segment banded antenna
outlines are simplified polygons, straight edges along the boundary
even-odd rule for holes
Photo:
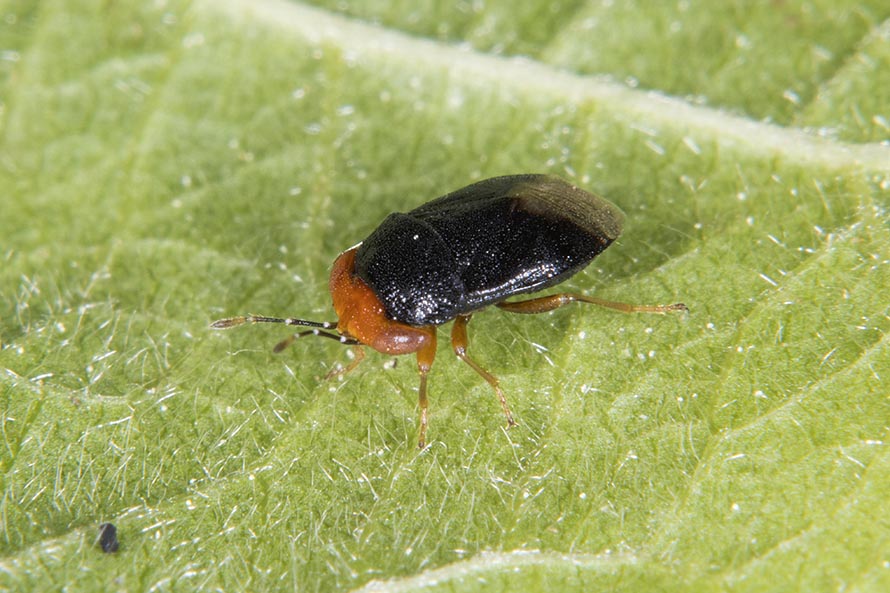
[[[294,318],[278,318],[251,314],[251,315],[231,317],[218,320],[213,322],[210,327],[214,329],[228,329],[245,324],[268,323],[278,323],[293,326],[301,326],[315,328],[296,333],[277,344],[273,349],[276,353],[282,351],[297,339],[308,335],[312,335],[329,338],[348,345],[359,345],[360,342],[350,337],[322,330],[336,329],[338,322],[318,322]]]

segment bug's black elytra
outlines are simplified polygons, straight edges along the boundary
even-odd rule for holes
[[[330,338],[355,346],[368,346],[390,355],[416,353],[420,378],[419,400],[420,410],[419,447],[424,447],[428,421],[427,378],[436,353],[437,326],[454,320],[451,338],[454,352],[494,388],[510,426],[515,423],[497,379],[467,355],[467,324],[473,314],[491,304],[512,313],[545,313],[577,300],[627,312],[664,312],[686,310],[685,305],[633,305],[602,300],[580,294],[563,293],[506,303],[508,297],[534,292],[559,284],[585,267],[620,235],[624,216],[613,204],[553,176],[528,174],[498,177],[480,181],[429,202],[409,212],[391,214],[364,241],[339,255],[333,265],[329,286],[338,321],[322,322],[251,315],[218,320],[211,325],[219,330],[247,323],[267,322],[310,327],[275,346],[278,352],[299,337],[312,334]],[[352,370],[364,356],[358,349],[356,359],[341,372]]]

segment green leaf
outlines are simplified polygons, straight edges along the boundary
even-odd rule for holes
[[[606,2],[338,3],[318,7],[272,0],[121,2],[0,1],[0,430],[0,590],[492,591],[887,590],[890,585],[890,428],[890,215],[890,7],[885,2],[679,3]],[[289,333],[273,326],[213,332],[212,319],[251,312],[331,320],[326,274],[337,253],[364,238],[384,217],[485,177],[522,172],[552,172],[611,199],[628,214],[624,236],[565,288],[632,303],[686,302],[689,315],[626,315],[577,304],[539,317],[480,312],[470,326],[472,356],[499,378],[520,425],[508,431],[492,389],[450,353],[446,332],[430,380],[430,448],[417,452],[417,373],[412,359],[375,354],[339,381],[322,377],[347,355],[334,341],[301,340],[279,355],[270,348]],[[121,549],[107,556],[95,544],[101,522],[116,524]]]

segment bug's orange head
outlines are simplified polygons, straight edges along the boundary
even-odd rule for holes
[[[340,254],[334,263],[330,278],[330,290],[338,320],[337,330],[342,334],[355,339],[383,353],[394,355],[413,353],[429,347],[431,340],[435,341],[435,326],[416,327],[388,318],[383,305],[370,286],[354,274],[357,246]]]

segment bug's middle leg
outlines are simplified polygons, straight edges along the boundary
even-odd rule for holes
[[[516,425],[505,396],[499,385],[499,380],[494,376],[469,357],[466,351],[468,346],[468,336],[466,327],[472,315],[461,315],[456,318],[453,324],[451,337],[453,350],[457,357],[469,365],[472,369],[486,380],[493,388],[501,404],[507,420],[508,427]]]
[[[593,304],[627,313],[643,312],[654,313],[666,313],[674,311],[688,311],[686,305],[682,303],[667,305],[639,305],[605,300],[581,294],[571,293],[562,293],[530,299],[522,301],[496,303],[497,307],[512,313],[531,314],[548,312],[573,302],[581,302]]]

